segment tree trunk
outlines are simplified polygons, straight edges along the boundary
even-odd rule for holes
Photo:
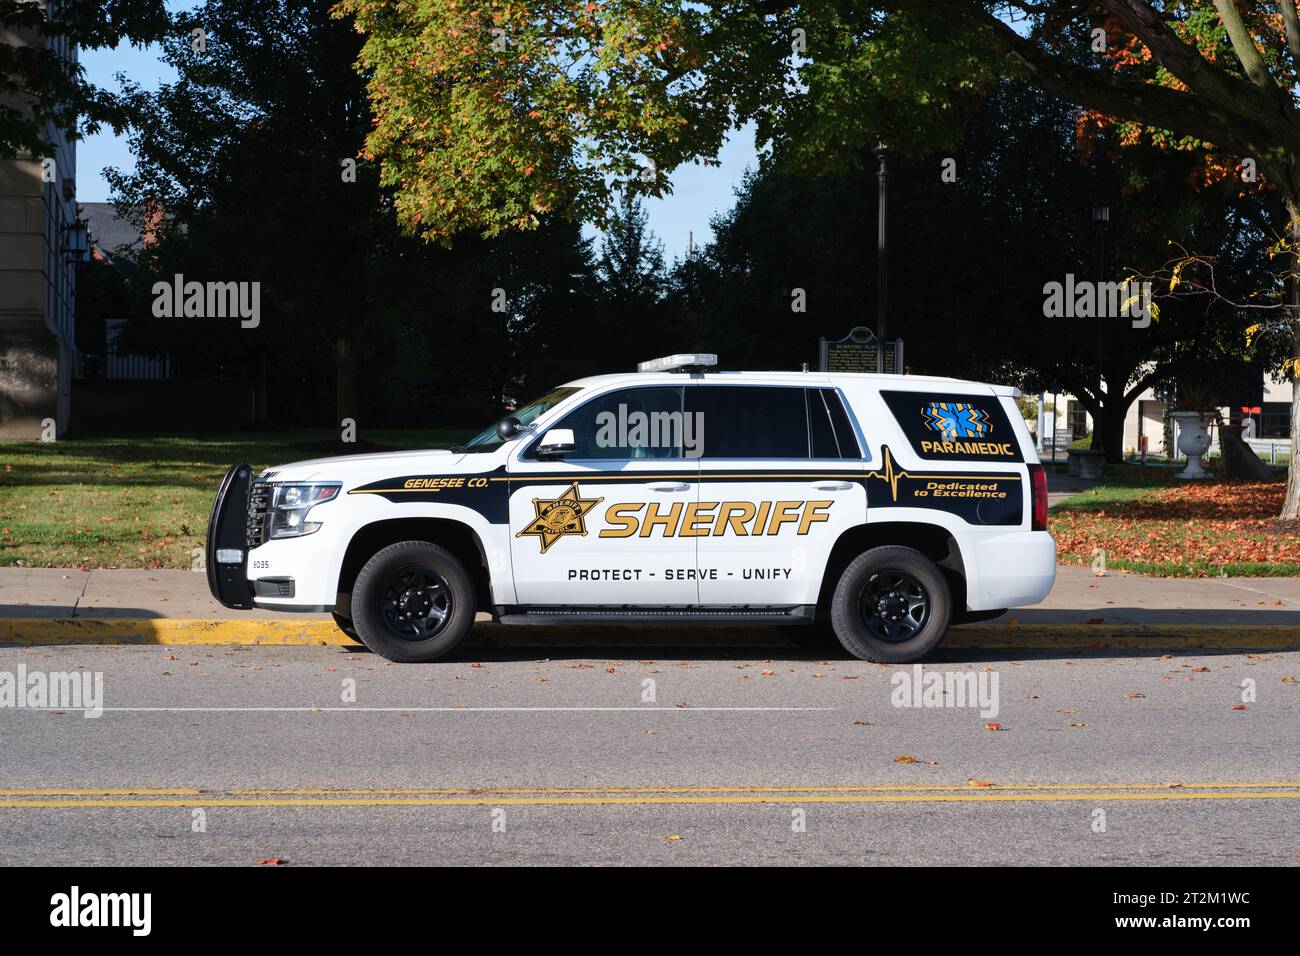
[[[335,344],[335,350],[337,370],[337,386],[335,427],[341,429],[344,419],[352,419],[355,423],[357,416],[357,356],[355,343],[347,339],[339,338]]]
[[[1289,418],[1290,426],[1291,449],[1286,492],[1280,517],[1284,519],[1300,519],[1300,475],[1297,470],[1300,457],[1297,453],[1297,447],[1300,443],[1300,376],[1296,376],[1292,384],[1292,399]],[[1295,341],[1294,355],[1300,364],[1300,323],[1292,321],[1292,331]]]
[[[1105,461],[1109,464],[1119,464],[1123,463],[1124,410],[1103,405],[1100,419],[1094,419],[1094,435],[1100,435],[1100,448],[1105,454]],[[1095,441],[1093,447],[1098,447]]]
[[[1297,360],[1293,367],[1292,398],[1289,418],[1291,447],[1287,485],[1282,511],[1280,517],[1284,519],[1300,519],[1300,475],[1298,469],[1300,442],[1300,201],[1288,201],[1287,208],[1290,219],[1289,228],[1292,247],[1291,264],[1289,324],[1292,337],[1292,356]]]

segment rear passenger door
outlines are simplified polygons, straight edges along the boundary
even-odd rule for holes
[[[866,504],[861,453],[837,392],[832,388],[785,385],[713,385],[706,382],[687,389],[687,409],[695,414],[703,435],[698,514],[713,516],[707,532],[697,539],[701,605],[791,606],[816,603],[828,554],[842,532],[866,521]]]

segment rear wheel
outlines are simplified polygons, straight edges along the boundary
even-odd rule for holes
[[[460,561],[448,551],[427,541],[405,541],[383,548],[365,564],[354,583],[352,593],[353,621],[360,640],[375,653],[395,662],[418,663],[436,661],[453,651],[468,634],[475,617],[475,592],[470,576]]]
[[[860,659],[891,663],[910,663],[921,660],[941,642],[949,626],[952,603],[950,589],[942,572],[935,563],[917,550],[901,546],[882,546],[864,552],[848,565],[841,576],[832,599],[832,622],[839,641],[849,652]]]

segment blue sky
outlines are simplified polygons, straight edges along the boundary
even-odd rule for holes
[[[672,174],[673,195],[645,201],[650,227],[663,243],[667,261],[685,255],[691,233],[697,247],[711,240],[710,218],[734,205],[734,189],[739,185],[747,168],[758,166],[752,125],[735,132],[719,154],[720,166],[685,165]],[[176,78],[173,70],[159,60],[157,48],[120,47],[116,50],[83,51],[81,58],[90,82],[116,90],[115,74],[122,73],[148,89]],[[130,170],[135,162],[125,137],[116,137],[109,129],[78,143],[78,199],[82,202],[107,202],[111,196],[102,172],[107,166]]]

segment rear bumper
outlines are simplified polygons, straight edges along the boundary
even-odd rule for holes
[[[253,592],[247,577],[247,550],[246,531],[249,490],[253,475],[251,465],[240,464],[231,467],[224,476],[213,504],[209,523],[205,559],[210,592],[223,606],[238,609],[249,609],[253,607]],[[231,560],[237,551],[238,561]],[[218,561],[218,554],[227,560]]]
[[[1054,538],[1045,531],[1018,531],[978,537],[962,552],[970,584],[967,601],[969,610],[989,610],[1036,604],[1045,599],[1052,589],[1056,574],[1056,547]]]

